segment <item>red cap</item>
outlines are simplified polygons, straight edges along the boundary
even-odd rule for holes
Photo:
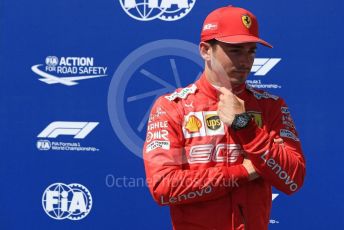
[[[259,38],[258,23],[256,17],[250,12],[245,9],[231,6],[219,8],[210,13],[207,17],[204,22],[203,27],[201,34],[201,41],[205,41],[215,39],[222,42],[236,44],[240,43],[255,42],[260,43],[268,47],[272,48],[272,45],[263,40]]]

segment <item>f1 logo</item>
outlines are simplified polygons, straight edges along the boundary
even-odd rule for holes
[[[74,136],[75,139],[83,139],[100,123],[98,122],[72,122],[60,121],[56,121],[51,123],[37,136],[40,138],[55,138],[59,136],[60,135],[70,135]]]
[[[253,65],[250,71],[256,73],[253,75],[258,76],[264,76],[275,66],[281,61],[281,58],[255,58]]]

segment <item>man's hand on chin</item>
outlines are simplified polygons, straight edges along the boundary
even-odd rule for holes
[[[231,126],[232,123],[236,114],[240,114],[245,112],[245,102],[238,97],[225,87],[222,87],[218,89],[220,92],[218,106],[218,114],[220,118],[221,121],[228,126]]]

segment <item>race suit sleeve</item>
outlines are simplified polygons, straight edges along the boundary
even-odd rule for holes
[[[184,137],[182,132],[183,116],[174,102],[162,97],[157,100],[152,109],[148,123],[146,139],[143,150],[143,155],[148,186],[155,201],[160,205],[175,205],[198,202],[217,198],[228,194],[232,189],[228,182],[230,180],[234,180],[237,186],[247,182],[248,180],[248,174],[246,170],[242,165],[238,165],[230,167],[210,167],[199,170],[186,169],[187,162],[184,151]]]
[[[299,189],[303,184],[305,173],[305,161],[300,142],[292,119],[288,108],[283,99],[278,99],[278,101],[271,106],[263,122],[268,122],[268,131],[265,129],[259,128],[255,122],[251,121],[248,127],[244,129],[236,131],[236,135],[240,140],[243,146],[243,148],[252,162],[258,174],[269,182],[278,189],[287,194],[291,194]]]

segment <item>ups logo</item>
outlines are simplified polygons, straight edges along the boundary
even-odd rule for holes
[[[206,115],[206,124],[208,128],[212,130],[216,130],[220,128],[221,126],[221,122],[219,116],[214,114],[209,114],[211,115]]]

